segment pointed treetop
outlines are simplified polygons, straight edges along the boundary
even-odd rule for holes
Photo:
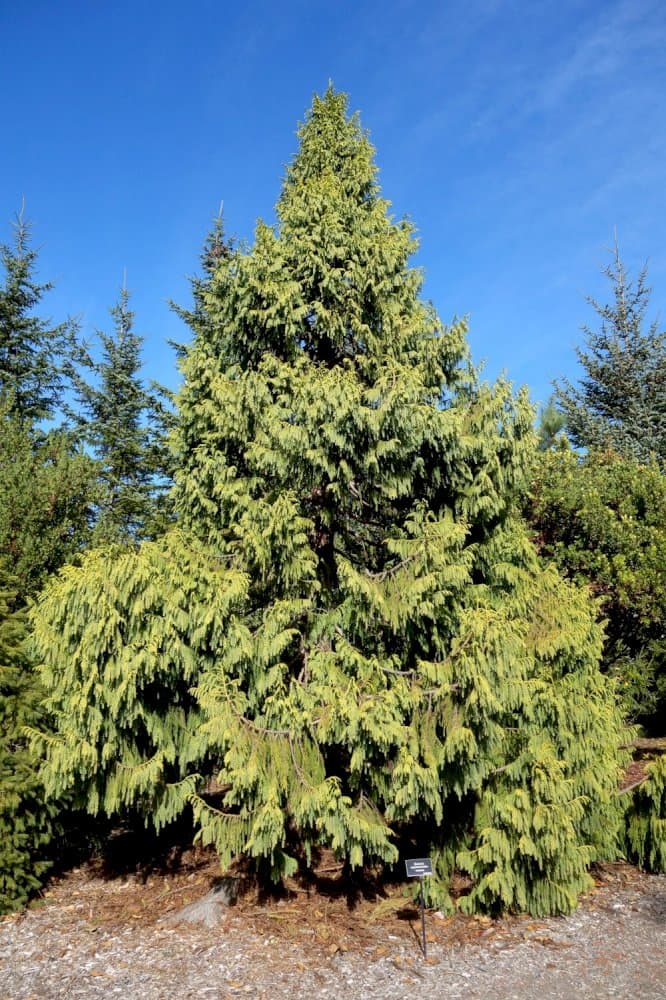
[[[4,273],[0,291],[0,393],[12,399],[14,412],[22,419],[30,422],[54,417],[60,405],[76,339],[76,323],[71,320],[55,325],[35,313],[44,296],[52,289],[52,282],[37,282],[38,252],[31,244],[31,226],[25,218],[23,204],[12,225],[14,233],[13,245],[0,244],[0,267]]]
[[[589,296],[587,300],[597,314],[599,327],[582,326],[586,344],[575,349],[583,373],[577,385],[564,378],[555,383],[557,402],[566,419],[567,428],[575,445],[579,447],[616,450],[620,454],[648,462],[654,456],[663,466],[666,462],[666,331],[660,330],[656,320],[647,325],[646,316],[650,301],[646,267],[641,268],[634,282],[622,260],[616,240],[610,251],[612,259],[601,271],[611,283],[612,295],[609,302],[603,303]]]
[[[375,150],[369,140],[367,131],[362,128],[358,113],[348,114],[348,95],[334,90],[330,82],[323,96],[314,95],[312,104],[304,121],[297,130],[300,148],[288,169],[285,188],[281,202],[291,186],[321,178],[324,174],[329,173],[345,180],[348,194],[361,194],[367,197],[377,193],[376,176],[378,171],[374,161]]]

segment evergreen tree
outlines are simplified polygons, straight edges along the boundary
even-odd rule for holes
[[[69,437],[59,432],[44,433],[33,430],[9,401],[0,401],[0,913],[22,904],[39,883],[39,879],[47,867],[48,845],[57,804],[45,802],[44,790],[38,776],[38,762],[28,746],[23,727],[44,722],[40,689],[29,654],[29,633],[25,606],[47,580],[64,562],[77,556],[89,535],[90,500],[94,485],[94,465],[87,456],[73,451]]]
[[[173,302],[170,303],[173,310],[188,326],[194,338],[202,338],[207,339],[210,335],[211,320],[206,302],[213,275],[221,262],[228,261],[234,250],[234,244],[225,234],[221,207],[220,211],[214,220],[212,229],[207,236],[200,257],[201,273],[192,277],[190,281],[193,301],[192,308],[183,307]],[[186,345],[171,342],[180,359],[184,358],[187,353]]]
[[[552,396],[541,410],[538,428],[538,451],[546,451],[556,445],[561,438],[561,432],[564,430],[566,422],[564,415],[557,407]]]
[[[53,794],[75,786],[92,811],[137,808],[159,824],[191,802],[205,842],[215,843],[223,864],[244,855],[277,878],[295,869],[297,855],[326,844],[353,867],[372,860],[397,863],[399,836],[436,858],[431,901],[450,906],[448,883],[455,863],[472,873],[475,884],[464,904],[470,910],[512,908],[541,913],[568,910],[587,885],[589,861],[615,850],[620,811],[615,797],[624,734],[613,688],[596,669],[602,638],[584,594],[541,566],[515,509],[534,453],[533,414],[524,395],[514,399],[507,384],[480,385],[468,362],[464,322],[444,329],[431,306],[420,300],[421,274],[408,265],[416,244],[411,224],[392,221],[378,187],[372,148],[356,117],[347,117],[345,97],[330,90],[312,103],[278,203],[276,228],[258,224],[254,246],[221,255],[202,294],[206,316],[184,361],[185,385],[179,397],[176,500],[181,530],[115,564],[103,555],[90,558],[49,588],[35,615],[36,635],[57,736],[41,738],[46,758],[44,779]],[[225,790],[215,809],[202,792],[210,772]],[[172,705],[184,706],[184,686],[197,699],[175,718]]]
[[[598,331],[584,325],[586,347],[575,350],[585,373],[577,386],[565,379],[555,386],[557,402],[565,416],[567,429],[575,446],[586,448],[612,449],[625,456],[647,461],[654,457],[663,465],[666,460],[666,333],[658,329],[656,320],[645,330],[645,322],[650,295],[645,267],[633,284],[623,263],[616,242],[611,263],[603,272],[612,284],[613,298],[609,304],[601,304],[593,298],[587,299],[602,320]]]
[[[211,319],[206,302],[213,274],[221,261],[230,259],[234,246],[233,241],[225,235],[221,206],[220,211],[214,220],[213,227],[206,237],[200,257],[201,272],[190,278],[193,303],[191,309],[170,301],[170,306],[189,328],[193,340],[211,337]],[[178,418],[175,394],[159,385],[159,417],[166,437],[170,437],[171,461],[169,468],[172,475],[176,471],[177,461],[173,454],[173,444]],[[180,366],[188,353],[189,345],[169,339],[169,344],[175,351]]]
[[[54,571],[79,553],[89,535],[91,506],[95,489],[92,460],[75,448],[70,436],[62,430],[43,431],[39,423],[57,416],[75,349],[75,327],[70,321],[56,326],[34,314],[51,285],[36,282],[37,253],[30,245],[30,230],[21,212],[16,220],[14,245],[0,248],[6,277],[0,292],[0,913],[24,903],[48,865],[46,860],[57,804],[44,802],[44,790],[37,773],[38,763],[27,744],[23,727],[44,722],[39,687],[30,657],[26,605]]]
[[[55,326],[33,314],[44,295],[53,287],[51,283],[39,284],[35,278],[38,253],[30,244],[30,225],[24,220],[22,210],[14,222],[14,245],[3,244],[0,248],[0,255],[5,272],[5,283],[0,289],[0,395],[12,400],[13,409],[21,419],[30,423],[54,416],[61,402],[64,381],[70,369],[76,329],[71,320]]]
[[[634,790],[632,798],[627,809],[625,850],[628,858],[648,871],[661,872],[666,871],[666,755],[662,754],[644,765],[646,778]]]
[[[542,555],[556,562],[562,573],[590,588],[598,603],[598,616],[605,626],[603,668],[618,680],[627,715],[662,736],[666,714],[666,540],[666,480],[659,468],[611,453],[594,452],[582,457],[566,446],[542,456],[535,470],[531,495],[526,511]]]
[[[48,866],[43,854],[51,836],[51,821],[56,810],[53,805],[45,805],[43,788],[37,777],[34,757],[27,747],[23,727],[37,724],[40,718],[40,693],[27,654],[27,624],[24,612],[16,609],[17,597],[15,582],[4,559],[0,558],[0,915],[25,904],[30,894],[40,886],[40,877]]]
[[[82,437],[98,460],[100,469],[95,536],[97,541],[133,541],[158,533],[166,518],[165,497],[168,481],[166,472],[169,462],[162,430],[161,408],[157,396],[146,388],[140,378],[142,338],[133,331],[134,313],[129,307],[129,293],[124,284],[116,304],[110,311],[113,321],[113,333],[98,332],[102,355],[97,362],[84,350],[80,351],[79,362],[93,375],[93,384],[87,382],[79,373],[74,378],[82,413],[75,417]]]
[[[45,783],[52,797],[69,796],[75,806],[121,819],[136,814],[159,830],[185,809],[187,795],[203,787],[202,775],[212,774],[214,762],[193,752],[191,741],[203,718],[191,688],[222,642],[232,613],[243,594],[246,581],[241,575],[229,572],[200,548],[174,530],[156,542],[91,550],[83,557],[81,567],[66,566],[46,590],[34,614],[34,642],[44,661],[42,675],[47,693],[45,706],[56,723],[56,733],[35,730],[34,739],[46,751]]]
[[[42,432],[31,427],[18,415],[12,402],[0,400],[0,559],[5,559],[15,581],[19,603],[24,605],[63,564],[75,558],[89,540],[96,473],[93,460],[72,445],[71,437],[63,431]]]

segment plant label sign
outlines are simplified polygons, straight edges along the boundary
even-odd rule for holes
[[[419,859],[413,859],[405,860],[406,874],[408,878],[421,878],[433,875],[432,861],[428,858],[421,858]]]
[[[419,878],[420,882],[420,904],[422,935],[422,947],[424,958],[427,958],[427,948],[425,922],[424,888],[423,879],[425,877],[433,875],[432,861],[428,858],[418,858],[416,859],[405,859],[405,865],[407,878]]]

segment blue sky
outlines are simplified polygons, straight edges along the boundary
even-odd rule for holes
[[[56,319],[76,313],[86,334],[105,325],[126,268],[139,332],[145,336],[146,374],[173,386],[178,378],[166,338],[184,339],[186,330],[166,306],[170,297],[186,304],[202,241],[222,199],[229,232],[250,239],[257,217],[271,219],[285,165],[296,150],[295,129],[312,99],[330,80],[348,93],[376,147],[382,187],[397,216],[407,214],[419,229],[426,290],[444,320],[468,314],[473,357],[492,379],[503,369],[516,386],[527,383],[536,402],[548,398],[552,378],[575,373],[574,345],[581,341],[580,324],[594,318],[583,296],[605,297],[607,287],[599,272],[616,227],[623,257],[634,272],[648,258],[654,312],[666,315],[666,6],[662,0],[455,0],[436,3],[408,0],[248,2],[85,0],[0,0],[0,91],[2,95],[4,146],[0,161],[2,241],[23,195],[41,253],[41,275],[58,283],[44,307]]]

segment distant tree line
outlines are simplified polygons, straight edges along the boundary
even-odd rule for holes
[[[36,672],[28,609],[44,586],[64,565],[74,565],[88,548],[104,543],[135,544],[162,531],[169,518],[167,499],[170,469],[165,442],[162,402],[141,380],[140,338],[133,332],[133,318],[125,286],[112,312],[112,332],[100,332],[94,361],[72,320],[55,325],[40,316],[42,302],[52,285],[37,282],[37,254],[31,243],[29,226],[21,212],[14,222],[14,240],[0,249],[5,278],[0,293],[0,722],[0,911],[22,904],[40,883],[63,804],[46,800],[37,758],[27,745],[26,727],[44,724],[44,692]]]
[[[242,864],[274,882],[309,866],[317,851],[327,846],[351,869],[380,864],[390,871],[408,849],[434,858],[429,902],[451,911],[453,873],[466,872],[471,888],[456,904],[468,912],[567,913],[589,885],[592,862],[625,856],[655,870],[666,865],[666,769],[655,754],[636,790],[618,794],[639,723],[646,737],[658,735],[664,707],[662,600],[664,498],[660,399],[664,336],[643,327],[648,295],[644,273],[633,291],[617,254],[610,278],[625,287],[612,308],[595,305],[603,322],[579,356],[588,375],[579,385],[561,384],[537,444],[532,405],[505,382],[482,384],[469,358],[464,322],[446,326],[420,295],[422,275],[409,264],[417,242],[410,222],[392,219],[379,187],[372,146],[344,96],[330,90],[313,100],[282,188],[274,227],[260,222],[250,247],[228,240],[219,219],[205,244],[190,308],[177,307],[192,336],[179,351],[182,385],[172,404],[141,378],[141,347],[125,283],[95,348],[85,347],[73,322],[53,326],[39,315],[49,285],[40,285],[28,227],[19,215],[13,243],[4,247],[0,317],[0,910],[22,905],[41,883],[68,817],[80,813],[160,828],[188,817],[204,843],[215,845],[222,865]]]
[[[597,327],[583,326],[584,345],[576,350],[583,374],[578,385],[565,380],[556,383],[554,396],[541,414],[540,454],[526,511],[542,555],[554,560],[564,574],[588,586],[596,599],[605,632],[602,666],[618,681],[629,716],[657,735],[666,733],[666,353],[666,332],[660,330],[656,319],[647,324],[650,291],[645,267],[633,282],[614,243],[611,264],[603,270],[612,289],[609,305],[588,298],[598,318]]]

